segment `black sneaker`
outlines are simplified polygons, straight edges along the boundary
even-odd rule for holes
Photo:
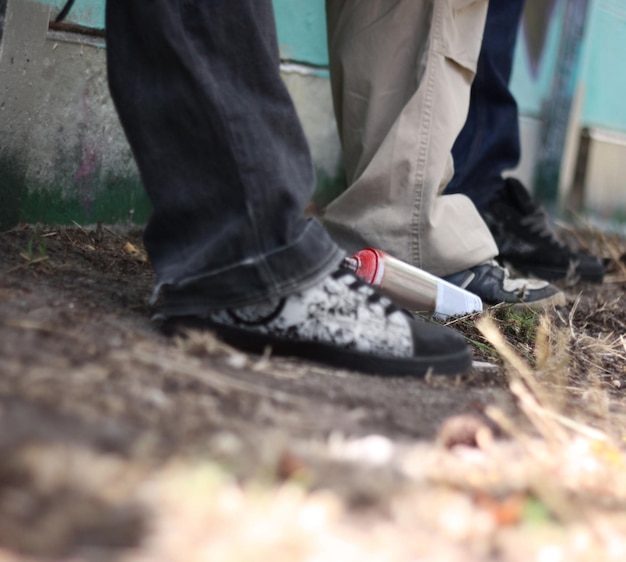
[[[564,293],[556,287],[545,281],[536,279],[512,279],[506,269],[495,262],[491,261],[446,277],[444,279],[479,296],[486,305],[494,305],[502,303],[521,305],[542,310],[550,306],[563,306],[566,301]]]
[[[604,276],[604,266],[598,258],[582,252],[574,252],[558,239],[551,228],[545,210],[534,203],[525,187],[516,179],[507,177],[505,186],[498,198],[481,214],[490,229],[499,250],[498,261],[525,275],[531,275],[551,281],[563,279],[570,281],[578,280],[601,283]]]
[[[454,374],[468,371],[472,365],[471,352],[463,337],[453,329],[419,320],[396,306],[388,299],[345,269],[341,268],[312,287],[286,297],[259,305],[190,314],[190,304],[183,290],[164,289],[160,311],[154,318],[163,321],[163,328],[169,333],[186,329],[209,329],[229,344],[246,351],[261,353],[269,346],[274,354],[300,357],[338,367],[379,374],[423,376],[430,371],[436,374]]]

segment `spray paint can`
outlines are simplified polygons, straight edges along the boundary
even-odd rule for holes
[[[423,270],[406,263],[377,249],[366,248],[345,259],[344,266],[351,270],[359,277],[385,294],[397,304],[415,312],[430,312],[436,317],[441,318],[483,311],[482,301],[477,295],[454,285]]]

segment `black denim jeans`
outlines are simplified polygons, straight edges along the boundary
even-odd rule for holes
[[[452,150],[456,174],[446,188],[445,193],[461,193],[469,196],[479,210],[484,209],[504,187],[502,172],[513,168],[518,164],[521,152],[517,104],[509,88],[517,34],[524,7],[524,0],[490,0],[476,76],[472,85],[469,112],[465,125],[458,137]]]
[[[314,175],[308,147],[291,100],[279,74],[279,55],[271,0],[108,0],[106,21],[109,82],[111,93],[154,209],[145,231],[145,243],[155,271],[157,288],[164,286],[190,295],[200,308],[210,309],[259,302],[316,282],[335,268],[343,256],[317,221],[304,218],[304,210],[314,187]]]

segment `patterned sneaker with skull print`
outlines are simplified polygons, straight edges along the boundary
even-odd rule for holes
[[[176,294],[170,291],[165,294],[157,318],[163,320],[163,326],[169,332],[187,329],[209,329],[229,344],[246,351],[261,353],[269,346],[273,354],[300,357],[337,367],[378,374],[422,376],[429,372],[440,374],[454,374],[466,371],[471,367],[471,352],[463,337],[452,329],[418,319],[395,305],[387,298],[342,267],[315,285],[271,302],[198,314],[180,313],[181,309],[176,306]]]

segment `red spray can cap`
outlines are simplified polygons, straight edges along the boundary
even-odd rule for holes
[[[379,250],[372,248],[367,248],[357,252],[351,256],[351,260],[354,260],[354,273],[368,283],[374,286],[380,286],[384,271],[384,254]]]

